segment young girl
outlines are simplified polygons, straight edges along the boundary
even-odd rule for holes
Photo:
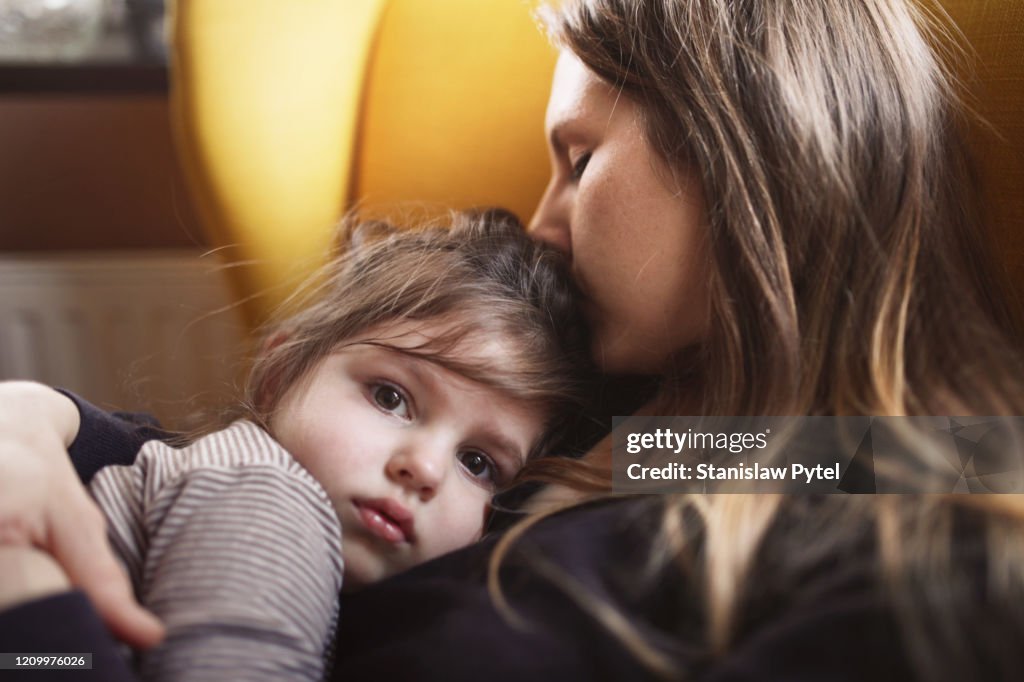
[[[480,539],[491,497],[531,458],[562,452],[564,426],[583,406],[588,370],[586,334],[574,307],[570,281],[553,252],[529,240],[513,218],[494,212],[475,217],[458,216],[451,229],[399,232],[378,224],[358,228],[345,255],[337,259],[311,305],[275,325],[252,371],[239,420],[178,450],[156,440],[146,444],[132,466],[107,467],[93,479],[90,490],[108,518],[112,543],[126,565],[139,600],[161,618],[168,632],[164,643],[141,656],[141,673],[146,679],[321,679],[333,630],[338,591],[356,589]]]

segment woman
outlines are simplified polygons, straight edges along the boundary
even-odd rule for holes
[[[547,15],[547,25],[561,51],[547,116],[554,175],[532,224],[534,233],[568,254],[596,333],[594,355],[608,372],[656,375],[658,388],[640,410],[646,414],[811,415],[1023,414],[1024,389],[1012,318],[1001,303],[981,243],[951,76],[931,46],[933,15],[904,0],[822,0],[812,3],[723,0],[576,0]],[[1024,667],[1017,646],[1024,624],[1010,606],[1024,590],[1024,507],[1014,498],[721,496],[595,500],[420,568],[346,600],[335,678],[601,678],[814,679],[1011,677]],[[536,478],[600,489],[610,449],[605,440],[577,467],[535,469]],[[31,519],[43,531],[63,525],[41,512]],[[86,417],[125,439],[136,432]],[[562,488],[561,501],[582,499]],[[117,450],[130,460],[130,442]]]

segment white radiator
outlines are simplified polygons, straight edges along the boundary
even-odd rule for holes
[[[0,254],[0,379],[26,378],[73,390],[102,407],[152,412],[171,426],[181,425],[182,418],[232,393],[245,334],[216,258],[189,251],[145,251],[128,253],[108,252],[81,254]]]

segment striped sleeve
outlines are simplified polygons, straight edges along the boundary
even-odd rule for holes
[[[104,468],[95,478],[90,489],[108,518],[111,542],[127,568],[141,602],[163,621],[169,634],[163,644],[141,655],[141,672],[147,680],[238,680],[322,679],[325,654],[332,639],[342,575],[340,526],[326,493],[310,474],[262,430],[249,422],[238,422],[179,451],[157,442],[147,443],[133,466]]]

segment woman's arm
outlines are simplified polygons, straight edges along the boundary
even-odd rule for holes
[[[85,591],[106,623],[117,636],[136,646],[149,647],[160,640],[163,631],[158,621],[135,602],[128,582],[107,544],[105,520],[84,489],[66,451],[82,427],[79,410],[72,400],[53,389],[31,382],[0,382],[0,544],[39,548],[53,556],[72,584]]]

